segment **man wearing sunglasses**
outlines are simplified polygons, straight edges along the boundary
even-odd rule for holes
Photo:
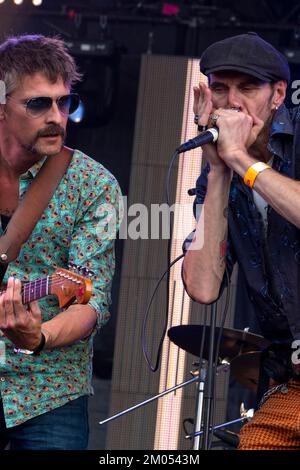
[[[61,40],[39,36],[11,37],[0,46],[0,79],[6,94],[0,101],[0,195],[1,235],[23,196],[39,173],[41,167],[47,158],[58,159],[67,152],[70,156],[70,163],[47,207],[27,241],[23,245],[18,258],[9,264],[3,281],[7,284],[6,292],[0,296],[0,313],[1,347],[6,349],[0,364],[0,440],[3,448],[10,441],[10,449],[57,449],[66,450],[87,448],[88,438],[87,396],[91,394],[92,342],[96,330],[102,327],[109,318],[110,290],[114,267],[114,236],[104,236],[104,230],[99,230],[105,211],[118,213],[119,187],[114,177],[101,165],[78,150],[72,150],[64,146],[68,117],[79,107],[79,96],[72,92],[72,86],[81,78],[74,61]],[[93,293],[87,305],[74,304],[63,310],[59,308],[56,297],[48,297],[24,306],[21,300],[21,283],[51,275],[56,267],[68,268],[69,261],[92,272]]]

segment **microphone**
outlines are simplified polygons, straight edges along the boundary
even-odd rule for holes
[[[212,127],[203,132],[196,137],[192,139],[189,140],[181,145],[176,149],[177,153],[180,153],[188,151],[194,148],[201,147],[201,146],[209,143],[213,143],[217,141],[219,135],[218,128],[214,127]]]

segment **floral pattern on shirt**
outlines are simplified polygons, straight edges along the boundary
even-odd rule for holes
[[[114,267],[114,239],[107,230],[105,219],[109,211],[116,214],[116,221],[119,209],[120,189],[116,179],[100,164],[76,149],[69,167],[59,184],[51,200],[28,240],[23,246],[17,260],[9,265],[4,281],[11,275],[16,276],[24,282],[52,274],[57,267],[68,268],[69,262],[89,269],[94,273],[92,277],[93,291],[89,303],[97,312],[97,328],[101,328],[109,318],[110,293]],[[92,371],[92,343],[95,331],[90,337],[63,348],[42,351],[39,355],[35,356],[14,353],[14,346],[5,336],[0,339],[5,342],[6,354],[5,364],[0,364],[0,387],[7,427],[11,427],[64,404],[83,395],[92,393],[91,381]],[[51,319],[61,311],[55,296],[49,296],[39,301],[44,321]],[[23,196],[42,165],[42,160],[20,178],[20,195]]]

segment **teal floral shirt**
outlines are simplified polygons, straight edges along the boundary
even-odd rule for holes
[[[42,216],[28,240],[23,246],[17,260],[9,265],[4,281],[10,276],[15,276],[24,282],[51,275],[57,267],[68,269],[69,262],[89,269],[92,273],[93,292],[89,303],[97,313],[97,324],[94,332],[90,337],[63,348],[46,349],[36,356],[15,353],[13,344],[4,336],[0,337],[1,354],[0,367],[0,388],[7,428],[12,427],[84,395],[92,393],[91,381],[92,371],[92,341],[97,328],[101,328],[109,318],[110,293],[114,267],[114,247],[115,231],[118,220],[119,206],[121,193],[116,179],[100,164],[76,149],[69,167]],[[49,296],[39,300],[43,321],[49,320],[62,311],[55,296]],[[20,178],[20,197],[22,197],[42,165],[42,161],[35,165]]]

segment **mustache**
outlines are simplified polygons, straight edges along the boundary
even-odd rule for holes
[[[65,129],[58,125],[51,125],[46,128],[41,130],[37,133],[37,138],[42,137],[50,136],[55,135],[59,135],[63,138],[64,138],[66,133],[65,130]]]

